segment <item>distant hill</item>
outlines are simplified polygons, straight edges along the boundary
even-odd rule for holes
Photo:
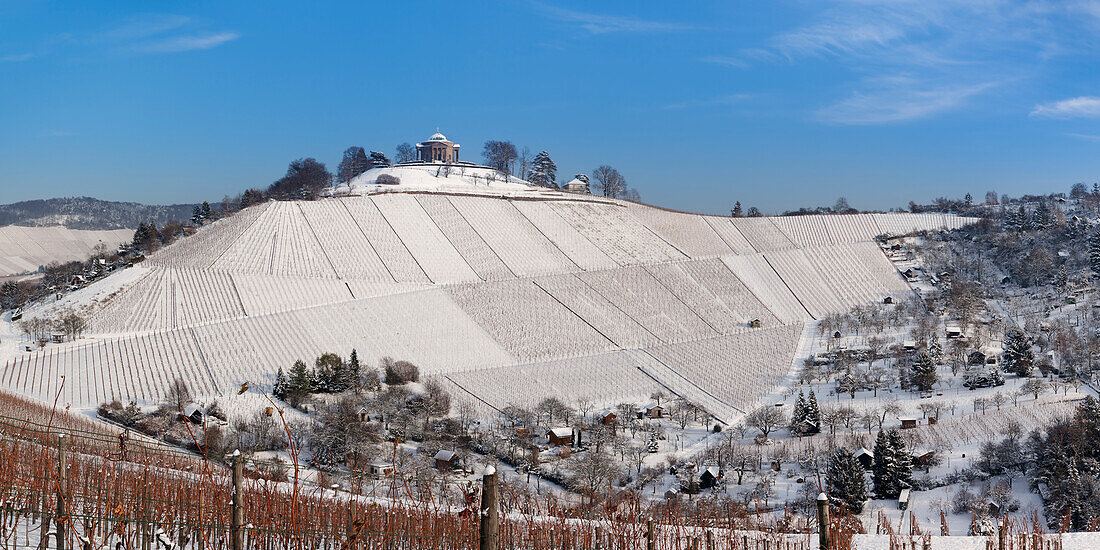
[[[12,225],[31,226],[53,226],[60,225],[71,229],[94,230],[134,229],[142,222],[153,221],[159,226],[171,220],[186,221],[190,219],[195,205],[191,204],[165,205],[146,205],[137,203],[105,201],[89,197],[72,197],[25,201],[0,206],[0,226]]]

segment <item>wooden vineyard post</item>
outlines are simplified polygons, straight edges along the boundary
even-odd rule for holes
[[[485,470],[483,477],[482,495],[479,519],[479,550],[499,550],[499,504],[497,476],[494,466],[490,465]]]
[[[817,516],[819,527],[819,550],[829,550],[829,511],[828,500],[824,492],[818,495],[816,502],[817,506]]]
[[[232,478],[233,490],[231,504],[230,533],[231,550],[243,550],[243,461],[239,449],[232,454]]]
[[[143,473],[142,488],[142,507],[140,527],[140,540],[141,550],[151,550],[152,545],[151,536],[150,506],[149,473],[147,466]]]
[[[58,478],[58,486],[56,512],[55,522],[56,526],[55,538],[57,550],[65,550],[66,538],[66,530],[67,514],[66,503],[68,488],[68,465],[66,461],[66,456],[67,442],[65,434],[59,434],[58,439],[58,465],[59,469]]]
[[[646,527],[646,546],[647,550],[655,550],[656,542],[656,538],[654,520],[648,517]]]

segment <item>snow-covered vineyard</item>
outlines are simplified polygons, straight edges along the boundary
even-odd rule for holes
[[[133,232],[129,230],[75,230],[59,226],[41,227],[3,226],[0,230],[0,277],[35,272],[42,266],[55,262],[63,262],[86,259],[96,246],[101,244],[108,250],[114,250],[119,244],[127,242],[131,239]]]
[[[0,385],[50,402],[60,389],[61,401],[85,408],[114,398],[156,402],[176,376],[185,378],[196,393],[230,393],[245,382],[270,386],[277,368],[330,351],[376,361],[384,356],[408,360],[487,411],[552,395],[569,401],[584,397],[602,404],[643,400],[658,388],[687,397],[722,419],[746,410],[790,374],[805,322],[912,290],[873,240],[876,235],[961,227],[968,219],[938,214],[874,214],[761,218],[727,218],[679,213],[621,201],[561,194],[386,193],[295,202],[267,202],[216,222],[150,256],[145,263],[96,283],[65,300],[86,312],[90,329],[80,340],[6,357]]]

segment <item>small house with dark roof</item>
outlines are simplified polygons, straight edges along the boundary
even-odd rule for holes
[[[181,419],[189,421],[196,424],[202,424],[206,413],[206,411],[196,404],[192,403],[185,406],[180,414]]]
[[[855,454],[855,458],[859,461],[864,470],[869,470],[872,468],[874,457],[874,453],[865,448],[860,448]]]

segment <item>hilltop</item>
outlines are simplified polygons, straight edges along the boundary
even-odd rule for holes
[[[164,205],[146,205],[137,203],[105,201],[89,197],[70,197],[25,201],[0,205],[0,226],[13,225],[38,227],[43,226],[61,226],[71,229],[98,230],[135,229],[139,223],[153,221],[159,226],[173,220],[184,221],[190,219],[195,204]]]

